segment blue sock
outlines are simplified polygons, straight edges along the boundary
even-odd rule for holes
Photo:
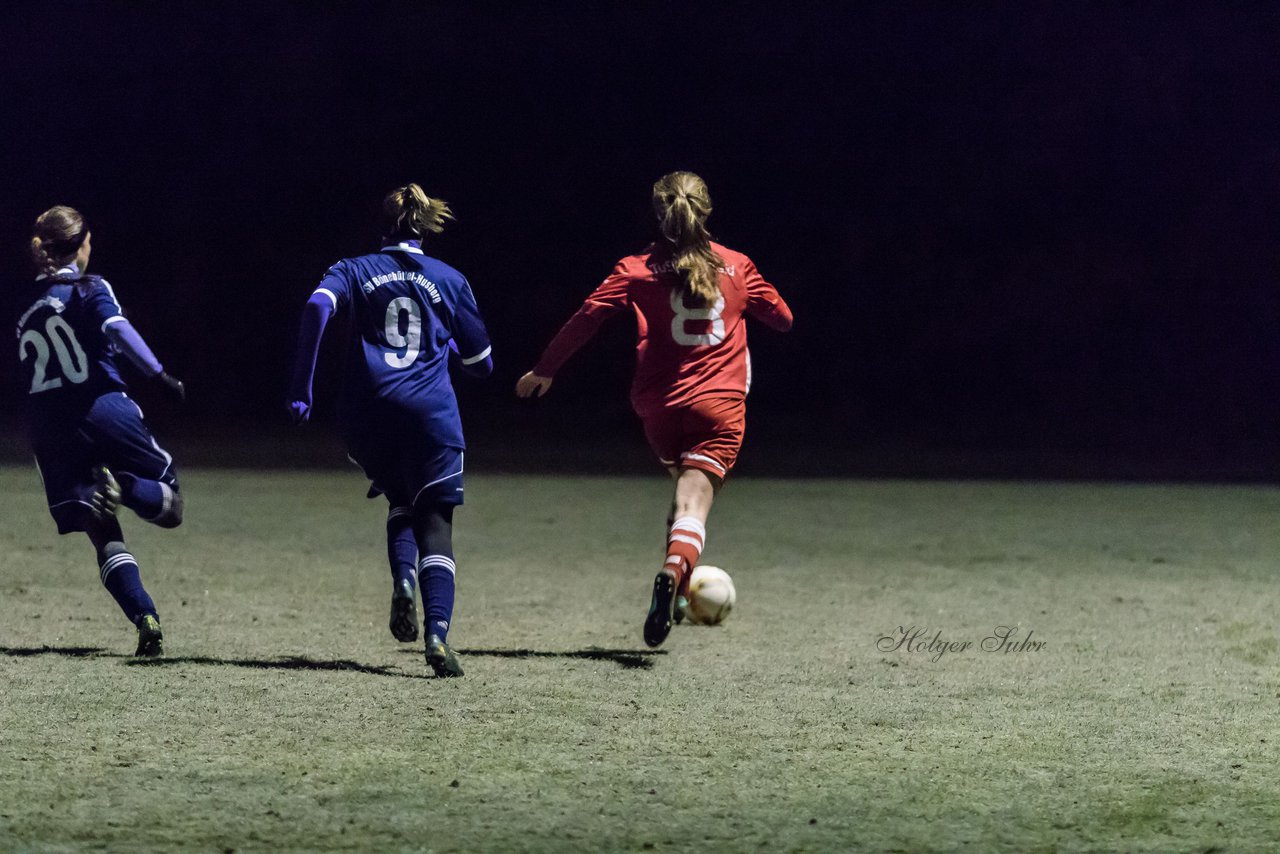
[[[133,623],[146,614],[156,615],[156,609],[153,601],[143,586],[140,576],[139,568],[133,555],[126,551],[118,551],[100,561],[100,577],[103,584],[116,601],[128,619]]]
[[[136,513],[143,519],[149,521],[156,521],[171,513],[175,495],[175,490],[160,481],[142,479],[131,474],[122,472],[117,477],[121,490],[121,503]]]
[[[415,570],[418,551],[413,529],[412,512],[406,507],[393,507],[387,518],[387,543],[389,563],[394,585],[398,588],[402,581],[408,580],[412,587],[417,581]]]
[[[422,593],[425,614],[424,625],[427,633],[439,635],[442,640],[446,640],[454,606],[455,596],[455,576],[456,568],[452,555],[434,554],[423,558],[418,564],[419,582]]]

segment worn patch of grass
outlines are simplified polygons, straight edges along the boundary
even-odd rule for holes
[[[387,630],[382,506],[362,500],[356,474],[185,471],[189,523],[171,532],[124,520],[165,625],[168,656],[155,664],[132,661],[133,634],[100,586],[87,543],[53,536],[34,471],[0,469],[0,850],[126,849],[673,850],[1262,850],[1280,836],[1280,696],[1275,625],[1280,492],[1265,488],[741,480],[727,488],[713,513],[706,562],[728,567],[739,588],[739,610],[719,629],[679,627],[663,650],[648,651],[638,637],[652,573],[659,562],[668,487],[662,480],[473,476],[457,524],[459,604],[452,638],[469,673],[463,680],[430,680],[418,647],[395,644]],[[894,648],[894,639],[913,628],[949,650]],[[1000,625],[1014,629],[1007,642],[988,643]]]

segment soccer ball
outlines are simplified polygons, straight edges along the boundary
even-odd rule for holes
[[[690,577],[686,615],[691,623],[702,625],[717,625],[727,618],[736,601],[736,591],[732,579],[725,570],[714,566],[700,565],[695,567]]]

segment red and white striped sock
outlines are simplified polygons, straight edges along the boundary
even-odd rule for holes
[[[675,573],[678,586],[683,589],[687,586],[688,577],[704,549],[706,533],[704,525],[695,517],[686,516],[676,519],[672,525],[668,540],[667,554],[663,568],[669,568]]]

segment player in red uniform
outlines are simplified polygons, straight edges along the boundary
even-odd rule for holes
[[[534,368],[517,382],[516,392],[519,397],[543,396],[559,368],[591,338],[606,318],[631,307],[637,320],[637,364],[631,392],[632,405],[642,421],[650,446],[675,479],[666,558],[655,580],[649,613],[643,626],[647,645],[660,646],[682,612],[676,598],[687,595],[688,578],[705,545],[705,525],[715,494],[734,465],[744,436],[745,400],[752,379],[745,318],[748,314],[779,331],[790,330],[792,312],[773,286],[764,280],[748,257],[713,242],[705,225],[713,207],[705,182],[692,172],[675,172],[660,179],[653,187],[653,204],[662,236],[640,254],[624,257],[553,339]]]

